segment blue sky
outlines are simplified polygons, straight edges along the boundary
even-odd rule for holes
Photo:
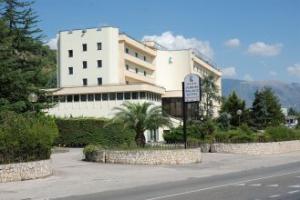
[[[300,82],[300,0],[294,0],[209,0],[205,1],[197,0],[112,0],[107,1],[97,0],[36,0],[34,7],[41,21],[39,25],[43,29],[48,40],[55,41],[56,33],[60,30],[94,27],[109,25],[118,27],[123,31],[137,39],[150,38],[158,41],[170,48],[184,48],[188,47],[197,48],[200,52],[213,59],[218,66],[223,69],[224,77],[252,80],[280,80],[286,82]]]

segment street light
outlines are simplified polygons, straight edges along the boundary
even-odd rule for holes
[[[32,103],[32,105],[33,113],[35,111],[34,106],[34,102],[35,104],[38,100],[38,97],[36,93],[30,93],[28,96],[28,101]]]
[[[242,110],[240,109],[238,109],[236,113],[238,115],[239,119],[239,127],[240,125],[240,118],[242,114]]]

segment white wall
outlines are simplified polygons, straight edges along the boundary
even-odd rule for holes
[[[87,29],[85,33],[81,30],[76,30],[69,32],[60,32],[59,37],[59,74],[60,87],[82,86],[82,78],[88,78],[88,86],[97,85],[97,78],[102,76],[102,84],[119,84],[119,42],[119,31],[117,28],[107,27],[99,29]],[[88,65],[87,69],[83,69],[82,65],[82,61],[87,61]],[[97,60],[102,60],[102,68],[97,68]],[[69,58],[68,54],[68,50],[73,50],[73,58]],[[97,50],[97,43],[102,42],[102,50]],[[82,51],[82,44],[87,43],[87,51]],[[68,67],[73,67],[73,75],[69,75]]]

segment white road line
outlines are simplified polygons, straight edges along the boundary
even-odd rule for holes
[[[300,188],[300,185],[290,185],[289,188]]]
[[[300,190],[297,190],[293,191],[289,191],[288,194],[292,194],[300,192]]]
[[[241,184],[237,184],[234,186],[245,186],[247,184],[243,183],[239,183]]]
[[[244,183],[261,180],[266,179],[283,176],[289,175],[297,173],[299,173],[300,171],[293,171],[295,172],[284,173],[282,174],[269,176],[252,179],[240,181],[238,182],[231,183],[219,185],[203,188],[198,189],[194,190],[187,191],[179,193],[177,193],[166,195],[159,196],[146,199],[144,200],[153,200],[164,199],[177,196],[182,196],[182,195],[194,193],[202,191],[215,189],[224,187],[231,186],[239,184]]]
[[[272,185],[267,185],[267,187],[279,187],[279,185],[277,184],[270,184]]]
[[[259,187],[263,184],[259,183],[256,183],[258,184],[251,184],[248,186],[255,187]]]
[[[267,198],[276,198],[281,196],[278,194],[276,195],[272,195]]]

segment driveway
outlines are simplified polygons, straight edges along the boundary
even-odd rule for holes
[[[152,185],[166,182],[181,181],[193,178],[199,178],[250,170],[264,167],[268,167],[291,163],[300,161],[300,152],[295,152],[286,154],[262,156],[254,156],[233,154],[211,153],[204,154],[202,163],[196,164],[173,166],[154,166],[132,165],[107,164],[93,163],[82,161],[82,149],[71,149],[66,153],[58,153],[52,155],[52,162],[54,170],[54,175],[43,179],[32,180],[20,182],[0,183],[0,199],[43,199],[89,194],[112,190],[116,190],[148,185]]]

